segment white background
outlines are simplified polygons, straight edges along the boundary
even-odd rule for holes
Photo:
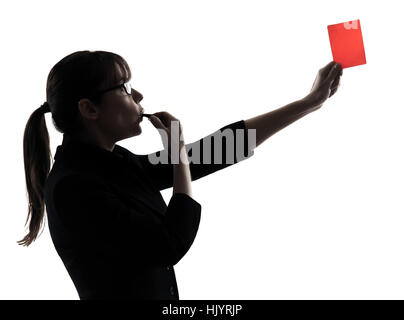
[[[257,148],[252,158],[192,183],[193,196],[203,206],[199,231],[191,249],[175,267],[180,299],[404,299],[403,165],[404,107],[402,100],[403,68],[403,29],[400,1],[373,2],[369,1],[117,1],[23,1],[3,2],[0,6],[2,115],[0,119],[1,158],[0,245],[0,299],[78,299],[78,295],[52,243],[47,225],[38,240],[28,248],[16,245],[25,234],[24,224],[27,212],[22,142],[24,128],[30,114],[46,100],[46,78],[53,65],[70,53],[81,50],[103,50],[118,53],[126,59],[133,72],[132,85],[144,95],[142,105],[148,113],[167,110],[181,120],[186,143],[192,142],[215,131],[224,125],[270,111],[302,98],[309,92],[317,71],[332,59],[326,25],[360,19],[367,59],[366,65],[345,69],[338,92],[319,110],[306,116],[274,135]],[[161,149],[162,145],[157,130],[147,121],[143,121],[143,134],[117,143],[136,153],[148,153]],[[54,129],[49,112],[46,116],[53,155],[63,136]],[[167,204],[172,194],[172,188],[162,192]]]

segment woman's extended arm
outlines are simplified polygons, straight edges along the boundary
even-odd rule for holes
[[[304,99],[296,101],[281,108],[255,117],[247,120],[241,120],[227,125],[207,136],[194,142],[185,145],[189,157],[193,160],[197,159],[197,162],[191,161],[189,167],[192,182],[194,181],[230,166],[252,156],[254,153],[253,149],[272,135],[293,122],[307,114],[321,107],[322,103],[336,92],[342,74],[341,65],[331,62],[319,71],[310,93]],[[128,157],[136,163],[139,162],[141,166],[154,183],[158,190],[163,190],[173,186],[173,165],[170,163],[162,163],[152,164],[149,160],[150,157],[154,159],[166,151],[164,149],[153,153],[144,155],[136,155],[130,152]],[[218,141],[224,141],[219,137],[229,130],[233,133],[229,135],[237,138],[237,131],[241,131],[245,139],[225,139],[226,143],[221,143],[221,147],[217,148],[212,147],[216,137]],[[248,131],[250,129],[256,129],[256,144],[250,142]],[[182,181],[188,173],[183,166],[182,171],[177,171],[177,177],[180,173]],[[244,150],[244,157],[239,158],[236,156],[238,147]],[[187,193],[192,191],[184,183],[182,192]],[[229,150],[232,155],[233,161],[227,162],[227,156]],[[205,162],[205,158],[211,161]],[[217,157],[219,161],[214,161]]]
[[[305,99],[303,99],[291,103],[283,107],[277,109],[257,116],[249,119],[245,120],[247,130],[254,129],[256,130],[256,147],[258,146],[267,139],[274,134],[312,111],[312,106],[310,102]]]
[[[340,65],[334,62],[331,62],[319,71],[310,93],[305,98],[298,100],[278,109],[259,115],[249,119],[245,120],[247,130],[252,129],[256,129],[256,147],[277,132],[292,123],[315,110],[319,109],[328,97],[331,97],[338,89],[340,78],[342,74],[342,70]]]

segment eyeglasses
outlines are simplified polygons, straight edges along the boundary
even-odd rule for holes
[[[132,88],[130,82],[128,82],[121,84],[107,89],[101,90],[103,91],[99,91],[94,95],[97,96],[98,96],[108,91],[114,90],[120,88],[125,90],[127,96],[128,95],[132,95]]]

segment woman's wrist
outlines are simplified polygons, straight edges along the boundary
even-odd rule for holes
[[[305,109],[309,113],[318,109],[321,108],[324,102],[321,102],[317,100],[315,96],[314,97],[312,93],[310,93],[302,99],[300,100]]]
[[[179,147],[180,157],[179,155],[180,164],[185,166],[189,166],[189,160],[188,155],[184,141],[181,141],[179,145]]]
[[[188,159],[188,155],[186,150],[186,146],[184,142],[185,141],[179,141],[171,145],[170,143],[170,147],[168,150],[172,164],[187,164],[189,163]]]
[[[177,146],[178,147],[177,151],[178,157],[178,161],[173,164],[177,167],[176,169],[180,168],[184,168],[184,170],[187,170],[187,167],[189,167],[189,162],[188,155],[186,149],[185,143],[182,141],[180,141]]]
[[[188,163],[184,163],[182,159],[180,159],[179,163],[173,165],[173,193],[184,193],[192,197],[191,177],[190,168]],[[180,153],[184,153],[186,154],[187,153],[183,151]]]

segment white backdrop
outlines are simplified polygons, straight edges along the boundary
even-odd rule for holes
[[[145,96],[142,105],[148,113],[166,110],[181,120],[186,143],[192,142],[230,123],[276,109],[303,97],[309,92],[317,71],[332,59],[326,25],[360,19],[367,59],[366,65],[345,69],[338,92],[319,110],[306,116],[274,135],[257,148],[252,158],[192,183],[193,197],[203,206],[199,231],[191,249],[175,267],[180,299],[404,299],[403,216],[403,117],[402,87],[403,81],[403,24],[399,1],[384,1],[382,6],[370,1],[157,1],[22,1],[4,2],[0,5],[2,113],[0,135],[2,149],[0,219],[0,299],[78,299],[78,294],[53,246],[47,225],[38,240],[28,248],[17,245],[16,241],[22,239],[27,211],[22,142],[24,128],[30,114],[46,100],[46,80],[51,67],[68,54],[81,50],[105,50],[120,54],[127,60],[133,72],[132,85]],[[143,134],[117,143],[136,153],[148,153],[162,148],[160,137],[149,121],[143,121]],[[46,116],[53,155],[63,136],[54,129],[49,112]],[[167,204],[172,194],[172,188],[162,192]]]

